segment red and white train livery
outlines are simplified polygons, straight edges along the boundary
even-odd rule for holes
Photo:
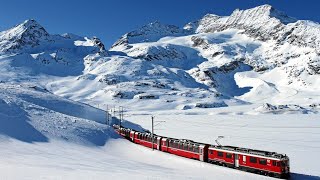
[[[118,134],[131,141],[149,148],[153,148],[161,151],[180,156],[192,159],[237,169],[250,172],[281,178],[289,178],[290,174],[289,160],[288,156],[274,152],[271,152],[231,146],[222,146],[212,145],[191,141],[193,140],[178,139],[161,136],[154,134],[153,136],[149,133],[136,131],[116,125],[114,125],[114,128]]]

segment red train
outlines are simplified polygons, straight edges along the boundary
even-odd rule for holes
[[[137,144],[152,148],[165,152],[192,159],[237,169],[279,178],[289,178],[290,174],[289,160],[288,156],[274,152],[263,151],[231,146],[219,146],[196,142],[190,140],[178,139],[160,136],[155,134],[153,136],[149,133],[136,131],[116,125],[113,126],[116,132],[125,138]]]

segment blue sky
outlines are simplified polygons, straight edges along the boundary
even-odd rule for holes
[[[219,15],[229,15],[235,8],[245,9],[264,4],[270,4],[279,10],[283,11],[290,16],[300,19],[306,19],[320,22],[320,15],[319,10],[320,4],[320,0],[50,0],[2,0],[0,10],[0,30],[3,30],[22,22],[26,19],[35,19],[46,28],[49,33],[60,34],[68,32],[84,36],[96,36],[101,38],[108,47],[123,34],[152,21],[158,20],[164,23],[182,26],[188,22],[199,19],[204,15],[208,13],[213,13]]]

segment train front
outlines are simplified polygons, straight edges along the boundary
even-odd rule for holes
[[[282,178],[289,178],[290,176],[290,163],[289,158],[290,157],[286,156],[283,158],[282,159],[280,163],[280,166],[281,170]]]

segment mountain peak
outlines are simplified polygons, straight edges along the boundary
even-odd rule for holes
[[[19,24],[12,28],[6,31],[0,32],[0,51],[15,51],[19,50],[24,47],[29,48],[31,48],[37,46],[43,41],[49,41],[49,37],[50,37],[49,33],[36,21],[32,19],[29,19],[20,24]]]
[[[21,25],[22,25],[27,28],[33,26],[41,26],[36,20],[32,19],[27,19],[29,20],[25,20]]]
[[[15,32],[18,36],[19,35],[26,33],[33,33],[33,31],[41,31],[42,33],[43,34],[47,36],[48,35],[49,35],[47,31],[44,28],[44,27],[39,24],[36,20],[32,19],[27,19],[29,20],[25,20],[23,23],[19,24],[12,28],[7,31]]]
[[[251,17],[251,19],[254,19],[269,20],[269,18],[273,18],[278,19],[281,23],[286,24],[295,22],[297,20],[294,18],[290,17],[281,11],[280,11],[276,9],[270,5],[269,4],[265,4],[265,5],[258,6],[250,9],[242,10],[237,9],[234,11],[233,12],[230,17],[236,16],[243,15],[247,17]]]

